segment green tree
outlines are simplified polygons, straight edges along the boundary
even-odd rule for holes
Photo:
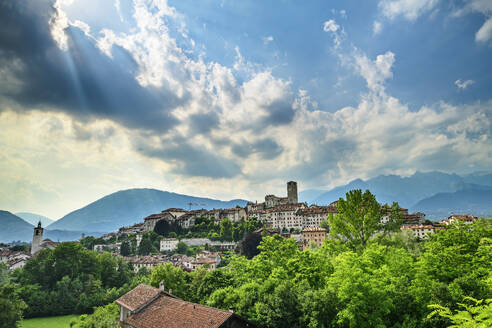
[[[130,244],[127,240],[123,241],[121,245],[120,254],[123,256],[129,256],[131,252]]]
[[[18,327],[19,322],[22,320],[22,314],[27,305],[15,294],[15,286],[12,284],[3,284],[0,288],[0,328],[9,328]]]
[[[180,241],[179,243],[178,241],[177,248],[177,253],[182,254],[186,254],[186,253],[188,249],[188,247],[186,243]]]
[[[186,299],[190,297],[189,291],[188,278],[186,273],[181,268],[175,267],[170,263],[163,264],[165,265],[160,265],[153,269],[151,274],[150,281],[151,285],[155,287],[159,287],[160,281],[164,282],[165,290],[171,290],[172,288],[172,293],[177,296],[181,298]]]
[[[492,299],[483,300],[479,300],[469,297],[464,297],[468,304],[457,304],[460,306],[461,310],[454,312],[448,308],[437,304],[429,305],[429,308],[434,310],[429,314],[428,318],[431,318],[436,315],[448,319],[453,324],[447,327],[452,328],[487,328],[492,327]]]
[[[0,287],[3,283],[7,283],[9,281],[9,277],[8,268],[6,264],[2,262],[0,262]]]
[[[97,307],[92,315],[82,315],[77,319],[72,321],[70,327],[77,328],[119,328],[119,306],[115,303],[111,303],[105,306]]]
[[[138,254],[141,255],[148,255],[151,253],[152,249],[152,241],[148,235],[146,234],[145,233],[142,237],[142,239],[138,248]]]
[[[228,241],[232,241],[233,239],[233,226],[232,222],[227,218],[225,218],[221,220],[220,225],[220,239],[223,240]]]
[[[381,219],[386,213],[385,209],[378,203],[374,195],[367,189],[363,194],[361,190],[351,190],[346,195],[346,199],[340,198],[338,202],[338,213],[335,215],[330,215],[328,219],[330,230],[330,235],[334,238],[338,238],[346,241],[352,249],[357,249],[361,247],[365,247],[369,239],[378,232],[386,232],[389,228],[394,229],[394,222],[398,220],[399,212],[398,204],[394,203],[390,214],[388,224],[382,224]]]

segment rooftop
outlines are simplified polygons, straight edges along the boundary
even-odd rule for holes
[[[163,327],[170,328],[180,328],[184,327],[191,328],[218,328],[234,314],[230,312],[205,306],[184,301],[179,299],[168,297],[163,295],[152,302],[141,311],[128,317],[125,322],[135,328],[159,328]]]
[[[132,290],[127,293],[116,300],[116,303],[128,309],[133,312],[139,309],[147,304],[160,295],[161,291],[159,289],[149,286],[145,284],[140,284]]]

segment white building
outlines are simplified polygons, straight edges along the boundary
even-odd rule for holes
[[[162,238],[160,241],[160,251],[172,251],[177,249],[177,245],[179,241],[178,239],[174,238]]]
[[[401,230],[407,229],[413,232],[416,237],[420,239],[424,239],[428,238],[429,235],[433,234],[437,231],[435,230],[443,229],[442,227],[438,227],[431,225],[403,225],[402,227],[401,225]]]

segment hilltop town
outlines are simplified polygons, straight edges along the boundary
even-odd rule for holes
[[[173,231],[169,236],[159,236],[157,252],[153,254],[137,254],[144,235],[157,231],[161,224],[178,227],[184,232],[192,230],[198,221],[206,219],[217,227],[225,220],[235,225],[246,222],[255,222],[255,230],[249,233],[266,234],[277,234],[285,238],[294,238],[301,249],[306,249],[315,245],[320,247],[328,236],[327,216],[337,214],[337,200],[327,206],[309,205],[298,201],[297,181],[288,181],[287,186],[287,197],[281,197],[270,194],[266,195],[263,202],[250,202],[244,207],[207,210],[203,209],[187,210],[180,208],[168,208],[159,213],[149,214],[140,222],[131,226],[121,227],[118,231],[106,234],[99,238],[94,238],[94,243],[90,245],[91,249],[100,252],[108,251],[118,255],[122,255],[125,260],[132,264],[136,272],[143,268],[150,270],[165,262],[188,271],[192,271],[201,266],[205,266],[211,271],[221,264],[223,252],[238,251],[241,241],[230,238],[219,238],[193,237],[188,234],[179,239]],[[409,213],[408,209],[400,208],[400,230],[411,232],[417,239],[424,239],[447,226],[454,221],[460,221],[467,224],[475,222],[478,218],[471,215],[452,215],[438,222],[427,221],[424,213]],[[43,239],[43,229],[40,222],[34,229],[30,253],[18,250],[12,251],[7,248],[1,250],[0,260],[8,265],[11,270],[24,266],[29,259],[36,256],[43,249],[53,249],[60,243],[47,239]],[[134,240],[134,254],[123,253],[121,249],[124,241]],[[177,252],[180,243],[195,251],[182,254]],[[390,207],[381,219],[381,224],[387,223],[389,219]],[[83,234],[81,242],[86,238]],[[244,238],[244,231],[240,238]]]

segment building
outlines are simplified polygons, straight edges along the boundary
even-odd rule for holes
[[[468,214],[460,215],[454,215],[454,214],[443,220],[439,222],[442,225],[449,225],[455,222],[459,221],[464,223],[465,224],[471,224],[477,220],[479,218]]]
[[[261,210],[272,208],[283,205],[292,204],[297,204],[298,202],[297,182],[293,181],[289,181],[287,184],[287,197],[278,197],[274,195],[270,194],[265,196],[265,203],[247,203],[247,212]]]
[[[179,241],[178,239],[174,238],[162,238],[160,242],[160,251],[173,251],[177,249],[177,245]]]
[[[93,246],[93,250],[98,252],[111,251],[118,253],[120,253],[122,243],[115,243],[113,244],[97,244]]]
[[[37,255],[41,250],[46,249],[53,249],[60,243],[56,242],[51,241],[53,240],[47,239],[42,240],[44,230],[41,226],[41,222],[39,220],[37,227],[34,228],[32,244],[31,245],[31,255],[33,256],[37,256]]]
[[[125,258],[128,262],[132,263],[135,272],[138,272],[140,269],[145,268],[150,271],[156,267],[161,264],[164,264],[170,262],[170,260],[167,256],[161,255],[150,255],[146,256],[141,256],[135,257]]]
[[[307,208],[301,208],[296,212],[296,216],[301,224],[303,228],[310,227],[321,227],[321,222],[327,219],[330,214],[336,214],[338,209],[334,206],[316,206],[314,205]]]
[[[162,220],[165,220],[170,223],[174,221],[176,219],[171,213],[167,212],[161,212],[163,213],[149,215],[145,219],[144,217],[144,222],[143,231],[146,232],[154,231],[154,229],[157,223]]]
[[[327,230],[323,228],[317,227],[309,227],[302,230],[302,241],[303,249],[306,249],[310,247],[311,242],[313,242],[317,245],[320,246],[324,243],[323,242],[328,236]]]
[[[420,239],[425,239],[429,237],[429,235],[433,234],[438,230],[443,229],[443,227],[436,226],[432,225],[404,225],[399,228],[403,231],[404,230],[409,230],[413,232],[415,236],[416,237]]]
[[[115,301],[120,307],[120,327],[125,328],[154,328],[158,327],[177,328],[237,328],[258,327],[257,325],[246,320],[238,316],[231,311],[227,311],[189,302],[184,301],[169,293],[164,291],[164,286],[161,282],[160,289],[143,284],[141,284]]]

